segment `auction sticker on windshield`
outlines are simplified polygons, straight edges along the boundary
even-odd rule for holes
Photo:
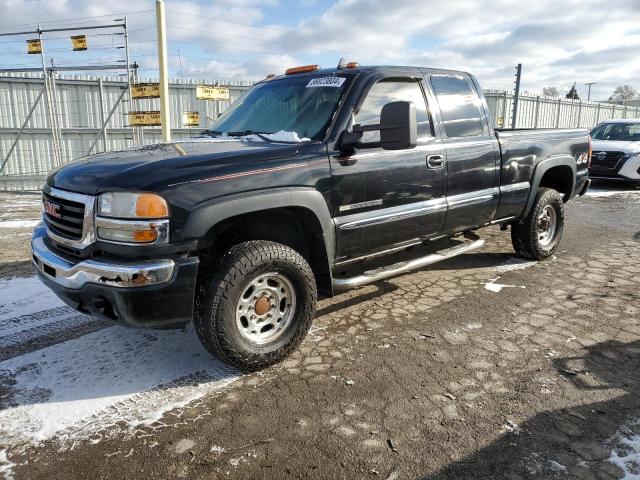
[[[307,84],[306,88],[315,87],[331,87],[338,88],[342,86],[346,78],[342,77],[318,77],[313,79]]]

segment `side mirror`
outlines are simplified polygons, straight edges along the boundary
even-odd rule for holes
[[[417,120],[414,102],[400,101],[389,103],[383,106],[380,119],[380,142],[383,149],[388,150],[398,150],[415,148],[417,144]]]
[[[386,150],[398,150],[414,148],[417,144],[417,122],[414,102],[402,101],[388,103],[383,106],[380,116],[380,124],[368,125],[354,125],[352,132],[344,132],[342,138],[342,148],[351,153],[357,148],[365,148],[380,147]],[[364,133],[368,131],[380,131],[380,142],[365,143],[361,142]]]

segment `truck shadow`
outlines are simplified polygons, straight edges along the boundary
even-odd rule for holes
[[[511,430],[477,452],[447,465],[436,472],[420,478],[424,480],[465,479],[545,479],[569,475],[573,478],[621,478],[623,471],[608,461],[612,447],[635,456],[636,462],[640,457],[640,452],[622,444],[616,434],[622,430],[626,439],[637,438],[640,431],[637,422],[640,411],[640,341],[626,343],[606,341],[587,348],[584,356],[555,359],[553,366],[561,377],[554,388],[556,392],[544,399],[557,407],[539,413],[520,425],[510,424],[507,417],[501,420]],[[540,398],[539,386],[530,384],[534,374],[530,372],[528,380],[523,378],[527,395]],[[640,465],[627,465],[637,473]],[[578,405],[566,400],[568,398],[578,399]]]

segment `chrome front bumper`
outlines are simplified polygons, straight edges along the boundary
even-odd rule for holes
[[[64,258],[50,249],[45,240],[47,234],[44,226],[41,222],[34,229],[31,243],[33,255],[33,264],[40,274],[62,287],[77,290],[88,284],[92,284],[124,288],[130,288],[162,284],[170,281],[174,272],[176,265],[174,260],[166,259],[131,262],[110,263],[91,259],[74,262]]]

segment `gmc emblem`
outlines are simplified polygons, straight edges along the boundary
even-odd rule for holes
[[[60,210],[60,206],[56,204],[52,203],[47,200],[44,200],[43,204],[44,210],[47,214],[53,217],[57,218],[61,218],[61,215],[59,211]]]

